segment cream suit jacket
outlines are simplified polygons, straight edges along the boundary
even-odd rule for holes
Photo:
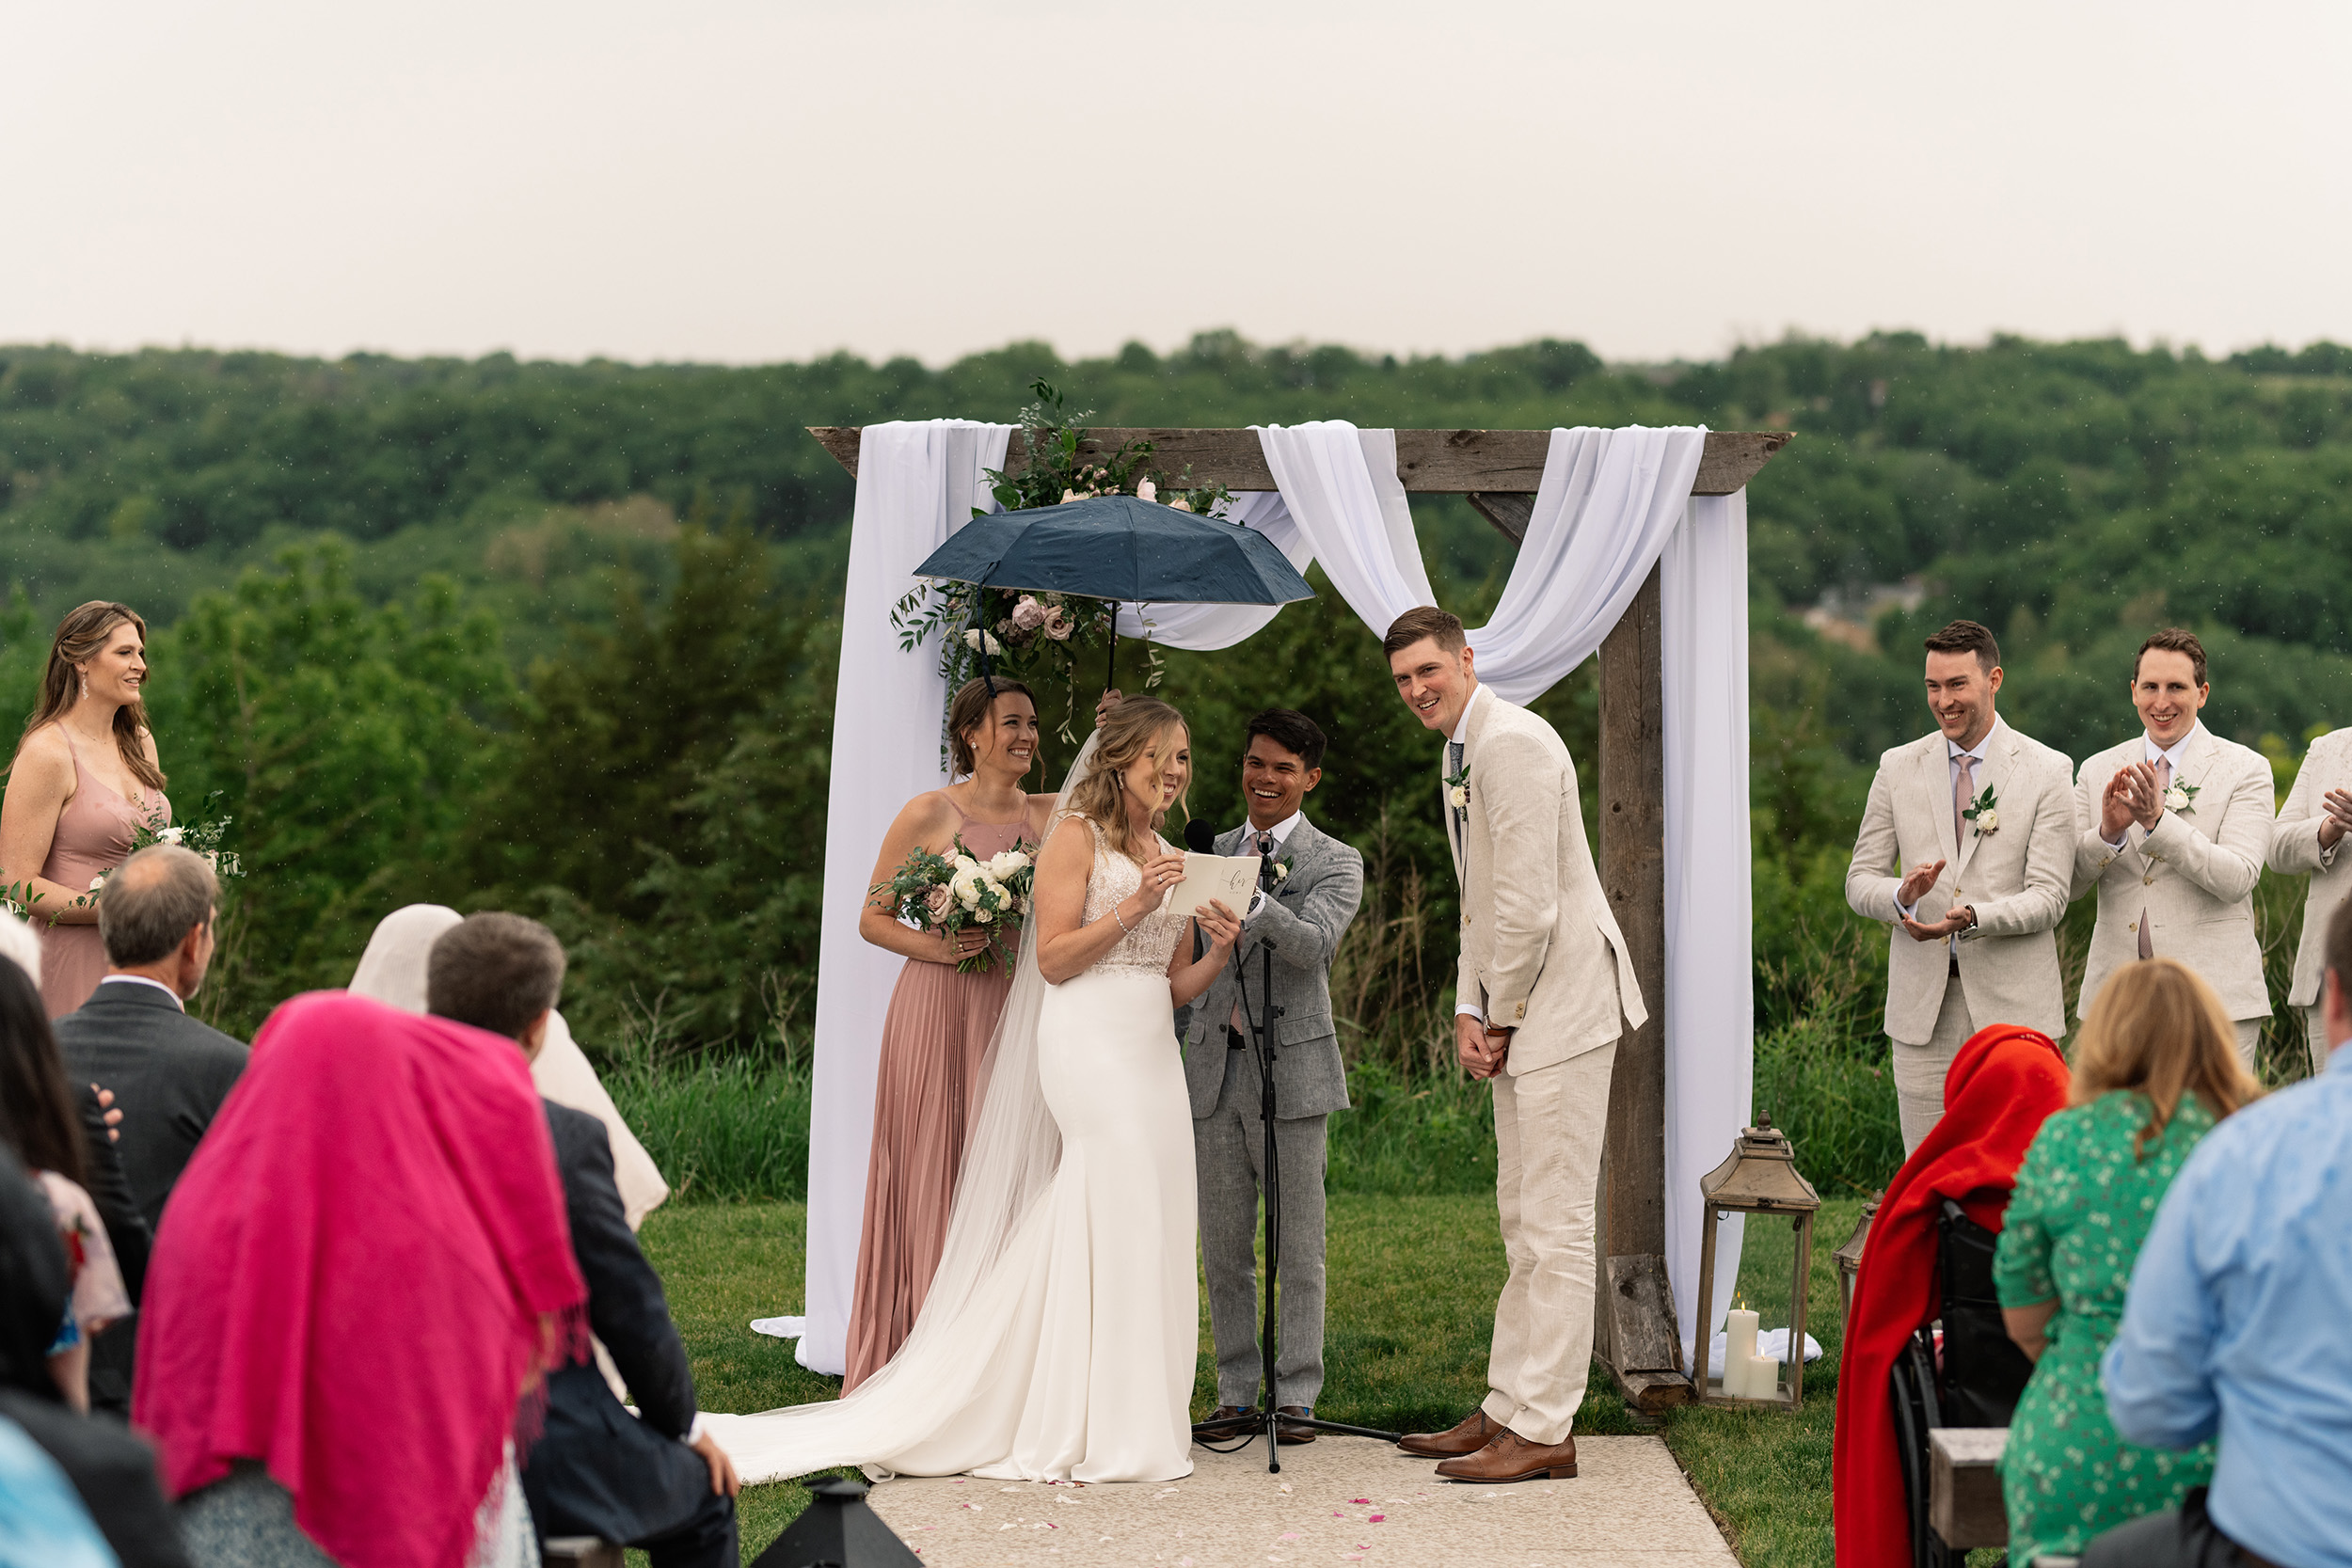
[[[1871,788],[1845,886],[1850,906],[1864,918],[1896,924],[1902,870],[1940,859],[1947,863],[1937,882],[1915,908],[1916,918],[1931,925],[1956,905],[1973,906],[1978,921],[1959,943],[1960,984],[1975,1026],[2019,1023],[2058,1038],[2065,1032],[2063,985],[2054,932],[2067,910],[2078,827],[2069,758],[2002,723],[1995,726],[1974,778],[1977,794],[1993,789],[1997,826],[1988,833],[1966,821],[1955,845],[1948,744],[1940,731],[1884,752]],[[1945,942],[1920,942],[1892,924],[1884,1024],[1886,1034],[1899,1042],[1921,1046],[1931,1040],[1950,974],[1950,951]]]
[[[2100,752],[2082,764],[2076,790],[2079,833],[2072,882],[2074,895],[2098,888],[2097,917],[2076,1009],[2078,1019],[2116,968],[2137,960],[2139,922],[2146,913],[2154,955],[2180,958],[2211,984],[2233,1020],[2270,1016],[2250,897],[2271,846],[2274,789],[2269,763],[2252,749],[2217,736],[2201,725],[2184,753],[2174,783],[2200,786],[2188,812],[2165,811],[2151,832],[2130,822],[2123,850],[2113,849],[2100,836],[2100,802],[2107,784],[2120,768],[2146,758],[2144,734]]]
[[[2352,728],[2333,730],[2312,741],[2273,830],[2267,859],[2270,869],[2283,875],[2310,873],[2302,932],[2296,959],[2289,1003],[2297,1007],[2314,1006],[2320,1001],[2327,927],[2352,892],[2352,841],[2341,840],[2331,849],[2321,849],[2317,830],[2327,820],[2323,801],[2328,789],[2352,790]]]
[[[1468,800],[1457,836],[1442,781],[1439,791],[1462,893],[1459,998],[1480,1002],[1490,1024],[1515,1029],[1505,1069],[1514,1075],[1556,1064],[1620,1037],[1620,1015],[1639,1028],[1647,1014],[1623,938],[1599,882],[1582,822],[1575,768],[1565,743],[1546,721],[1487,690],[1471,708],[1464,744]]]

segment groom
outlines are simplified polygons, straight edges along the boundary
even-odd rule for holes
[[[1254,1236],[1264,1173],[1260,1073],[1248,1023],[1265,1002],[1266,945],[1270,945],[1276,1057],[1279,1316],[1276,1387],[1264,1393],[1285,1416],[1310,1417],[1324,1376],[1326,1122],[1328,1112],[1348,1108],[1345,1070],[1336,1037],[1327,984],[1332,958],[1361,900],[1363,863],[1356,848],[1319,831],[1302,813],[1303,799],[1320,782],[1327,737],[1306,715],[1280,707],[1259,713],[1247,726],[1242,779],[1248,820],[1214,841],[1216,854],[1261,856],[1260,895],[1247,917],[1234,959],[1191,1010],[1184,1054],[1195,1135],[1199,1226],[1217,1356],[1218,1407],[1210,1420],[1230,1421],[1255,1409],[1263,1380]],[[1280,1442],[1312,1442],[1313,1428],[1282,1423]]]
[[[1463,1481],[1505,1482],[1578,1474],[1571,1425],[1589,1379],[1596,1278],[1596,1196],[1615,1047],[1626,1021],[1638,1028],[1647,1017],[1623,938],[1605,899],[1582,827],[1574,763],[1549,723],[1481,687],[1460,620],[1431,607],[1399,616],[1383,641],[1399,695],[1422,724],[1447,737],[1441,802],[1462,895],[1456,1020],[1457,1055],[1473,1077],[1491,1080],[1498,1147],[1498,1207],[1510,1272],[1498,1305],[1485,1403],[1447,1433],[1405,1436],[1405,1451],[1442,1459],[1438,1475]]]

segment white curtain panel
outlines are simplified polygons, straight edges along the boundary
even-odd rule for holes
[[[939,721],[946,697],[933,641],[902,650],[890,610],[917,581],[912,570],[970,518],[975,505],[996,510],[983,469],[1003,467],[1012,426],[956,420],[867,424],[861,437],[829,782],[808,1183],[804,1330],[796,1354],[802,1365],[832,1376],[843,1372],[861,1230],[881,1032],[902,958],[863,942],[857,928],[875,853],[904,801],[949,782],[941,763]]]
[[[1746,538],[1747,508],[1744,490],[1727,497],[1691,497],[1684,522],[1668,542],[1661,570],[1664,737],[1667,1006],[1665,1243],[1687,1367],[1701,1321],[1696,1296],[1701,1221],[1699,1180],[1730,1152],[1736,1132],[1751,1119],[1753,1017]],[[1734,1214],[1719,1227],[1713,1296],[1703,1316],[1709,1331],[1722,1324],[1737,1282],[1743,1222]]]

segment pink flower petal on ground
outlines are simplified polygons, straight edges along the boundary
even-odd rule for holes
[[[1375,1513],[1369,1516],[1367,1522],[1370,1523],[1379,1523],[1385,1521],[1385,1514]]]
[[[1371,1505],[1372,1499],[1368,1497],[1358,1497],[1349,1499],[1350,1503],[1361,1505]]]
[[[1301,1539],[1299,1533],[1294,1531],[1281,1534],[1278,1539],[1285,1541]]]

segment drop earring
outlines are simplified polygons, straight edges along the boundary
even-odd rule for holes
[[[87,695],[87,672],[85,671],[79,673],[79,692],[80,698],[86,700]]]

